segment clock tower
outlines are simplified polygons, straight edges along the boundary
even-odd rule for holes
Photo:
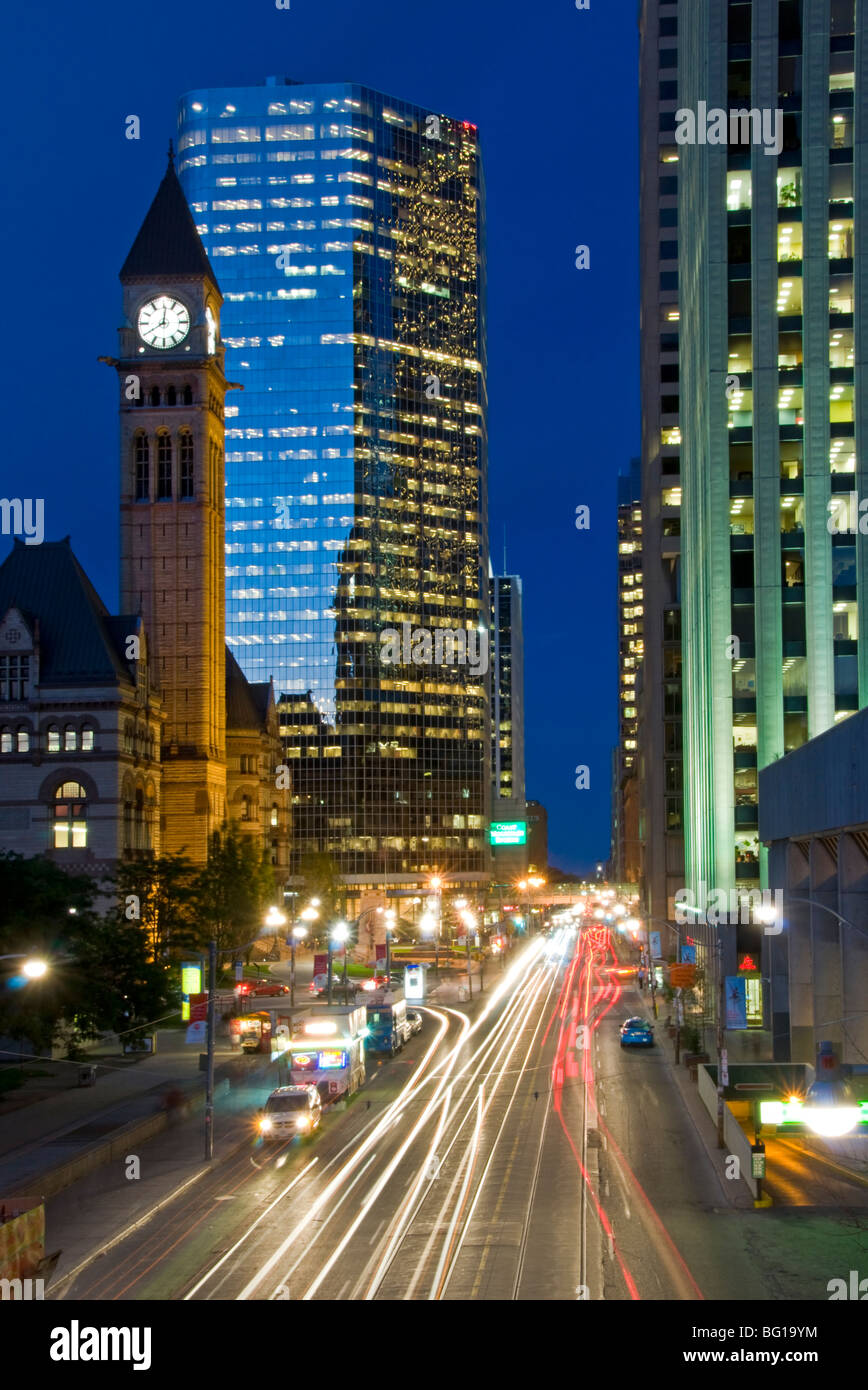
[[[222,295],[177,177],[170,145],[168,168],[119,276],[123,289],[123,317],[115,366],[119,375],[120,415],[121,613],[141,613],[156,666],[165,717],[162,733],[161,847],[164,853],[184,851],[194,862],[205,863],[209,833],[221,826],[226,813],[224,396],[227,388],[219,332]]]

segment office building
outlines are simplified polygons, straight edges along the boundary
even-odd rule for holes
[[[847,522],[850,493],[866,496],[865,467],[856,446],[868,423],[859,301],[868,176],[854,156],[868,129],[866,34],[856,33],[854,0],[815,5],[794,0],[754,0],[754,4],[702,0],[680,9],[678,111],[665,133],[662,154],[679,162],[679,223],[691,233],[679,240],[682,509],[682,639],[684,671],[685,877],[689,889],[757,890],[766,874],[758,833],[758,771],[860,708],[868,691],[866,586],[868,554]],[[729,974],[755,927],[742,924],[724,935],[723,968]],[[771,1050],[769,1010],[763,1008],[766,1049]]]
[[[348,83],[306,85],[271,77],[259,86],[189,92],[180,100],[178,172],[224,296],[221,324],[228,374],[245,389],[232,397],[226,420],[227,642],[249,680],[275,682],[294,805],[293,870],[311,853],[328,853],[349,887],[415,885],[436,871],[468,883],[487,878],[490,787],[484,213],[484,188],[477,131],[472,125]],[[484,651],[484,660],[461,660],[472,641]],[[396,633],[401,637],[398,659],[386,646]]]
[[[526,802],[526,815],[528,827],[528,870],[543,874],[548,868],[548,824],[546,808],[536,800],[531,799]]]
[[[490,602],[492,618],[491,678],[492,778],[491,820],[492,826],[492,865],[495,882],[502,883],[521,876],[527,870],[528,856],[525,784],[524,695],[524,667],[522,587],[520,576],[504,574],[490,578]]]
[[[640,902],[665,938],[664,950],[674,950],[676,937],[666,933],[665,922],[673,920],[675,895],[684,884],[681,643],[681,516],[679,361],[678,212],[679,153],[665,129],[672,126],[678,106],[678,6],[675,0],[643,0],[640,13],[640,368],[642,415],[641,447],[643,638],[642,660],[636,683],[640,839],[642,856]]]
[[[611,876],[616,883],[639,884],[641,872],[638,759],[638,683],[644,648],[644,607],[640,459],[634,459],[629,473],[618,477],[618,527],[619,741],[613,754],[612,811],[612,855]]]

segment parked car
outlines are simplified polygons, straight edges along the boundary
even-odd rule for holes
[[[416,1010],[407,1010],[406,1017],[408,1024],[410,1025],[411,1033],[415,1034],[421,1031],[422,1025],[422,1016]]]
[[[654,1046],[654,1040],[653,1026],[645,1019],[640,1017],[631,1017],[624,1022],[620,1031],[620,1044],[622,1048],[628,1046]]]
[[[292,1085],[278,1088],[272,1092],[259,1116],[258,1125],[259,1133],[264,1141],[284,1140],[294,1137],[309,1137],[320,1127],[322,1115],[322,1101],[317,1087],[312,1085]]]

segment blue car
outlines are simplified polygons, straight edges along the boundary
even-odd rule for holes
[[[651,1023],[640,1017],[631,1017],[624,1022],[620,1031],[620,1044],[622,1048],[626,1046],[654,1046],[654,1035]]]

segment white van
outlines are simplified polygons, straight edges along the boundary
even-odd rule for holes
[[[320,1127],[322,1115],[322,1101],[317,1087],[310,1085],[290,1085],[277,1088],[270,1095],[259,1117],[258,1127],[261,1138],[265,1141],[286,1140],[293,1137],[309,1137]]]

